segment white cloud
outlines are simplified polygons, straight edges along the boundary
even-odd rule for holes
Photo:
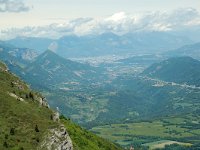
[[[184,25],[188,26],[196,26],[200,25],[200,18],[196,19],[189,21]]]
[[[17,36],[29,36],[40,37],[57,38],[66,35],[75,34],[80,36],[84,35],[93,34],[99,34],[107,32],[113,32],[117,34],[122,34],[134,32],[151,31],[161,31],[165,32],[170,31],[175,31],[189,28],[193,28],[195,26],[199,27],[200,23],[200,14],[197,10],[190,8],[186,8],[184,9],[179,9],[172,12],[149,12],[134,14],[126,14],[125,12],[121,12],[114,14],[114,15],[99,19],[89,18],[81,18],[73,20],[69,20],[61,24],[52,24],[47,26],[33,27],[27,27],[20,29],[9,29],[0,31],[0,36],[2,39],[9,38],[13,38]]]
[[[106,21],[111,21],[118,22],[124,20],[126,17],[127,19],[127,16],[125,12],[120,12],[118,13],[117,13],[113,15],[110,17],[106,18]]]
[[[30,10],[30,8],[24,4],[21,0],[0,0],[0,12],[12,12],[16,13],[21,12],[25,12]]]
[[[151,26],[152,30],[159,31],[171,31],[172,29],[171,28],[171,24],[166,24],[158,23],[154,23],[153,25],[152,23],[152,28]]]

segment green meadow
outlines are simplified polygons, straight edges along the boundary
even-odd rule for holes
[[[146,147],[150,148],[152,147],[159,148],[159,143],[162,148],[164,146],[162,145],[179,144],[185,146],[191,146],[200,142],[199,135],[200,137],[200,124],[199,122],[200,118],[197,116],[187,115],[189,116],[185,116],[165,118],[153,121],[146,121],[131,123],[117,124],[113,124],[102,126],[95,127],[90,130],[99,135],[123,146],[124,147],[129,147],[130,145],[134,145],[137,147]]]

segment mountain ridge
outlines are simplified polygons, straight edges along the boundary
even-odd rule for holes
[[[119,54],[120,55],[132,53],[134,54],[148,53],[162,52],[171,49],[175,49],[186,44],[190,44],[194,42],[193,41],[183,36],[176,36],[172,34],[163,32],[144,32],[143,34],[139,33],[127,34],[121,35],[117,35],[111,32],[107,32],[109,33],[105,33],[97,35],[77,36],[73,35],[65,36],[61,37],[58,39],[32,38],[34,37],[19,38],[8,40],[7,43],[10,43],[19,47],[24,47],[36,49],[40,54],[49,48],[52,48],[57,54],[66,58],[86,57],[97,56],[111,55],[115,55]]]
[[[169,51],[163,54],[168,56],[171,57],[176,57],[187,56],[200,60],[200,42],[198,43],[193,44],[189,45],[186,45],[174,50]]]
[[[59,84],[71,81],[79,81],[79,80],[87,82],[86,78],[84,77],[88,76],[92,76],[95,72],[95,68],[89,65],[76,62],[66,59],[58,55],[50,50],[46,50],[45,52],[38,56],[35,60],[22,70],[24,72],[20,75],[27,81],[28,79],[31,85],[32,83],[33,87],[36,87],[53,86]],[[39,80],[44,82],[40,84],[39,82],[35,82]],[[38,83],[38,85],[35,84]]]
[[[154,64],[152,65],[143,72],[142,75],[145,75],[151,77],[156,78],[167,81],[172,82],[184,84],[185,83],[189,85],[194,85],[199,87],[200,85],[200,61],[199,61],[188,56],[183,56],[185,57],[178,57],[170,58],[159,63]]]

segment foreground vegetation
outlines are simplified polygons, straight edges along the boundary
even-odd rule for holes
[[[42,96],[38,93],[32,91],[26,84],[13,74],[9,72],[7,68],[4,64],[0,62],[0,117],[0,150],[5,150],[9,149],[14,150],[34,150],[40,147],[44,139],[51,129],[54,129],[60,126],[60,123],[64,124],[72,140],[73,145],[75,150],[120,150],[120,147],[83,129],[69,120],[62,117],[60,122],[61,123],[53,121],[52,115],[55,113],[52,110],[48,108],[48,105],[44,106],[40,105],[39,101],[36,100]]]
[[[74,150],[122,150],[122,148],[119,148],[121,147],[114,144],[113,144],[107,140],[104,139],[99,137],[96,135],[88,131],[73,123],[70,119],[66,119],[65,117],[61,116],[61,121],[66,127],[73,142]]]
[[[30,149],[28,150],[34,149],[39,146],[44,136],[48,131],[49,129],[54,128],[59,125],[51,119],[52,111],[46,107],[39,106],[38,102],[35,101],[35,98],[39,95],[30,90],[28,86],[17,77],[12,74],[8,72],[6,66],[0,62],[0,86],[1,84],[0,93],[0,150],[9,149],[13,149],[17,150]]]

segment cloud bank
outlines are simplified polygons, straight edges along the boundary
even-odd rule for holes
[[[33,37],[39,37],[58,38],[65,35],[69,35],[73,34],[80,36],[89,35],[100,34],[108,32],[112,32],[116,34],[122,34],[140,32],[148,32],[155,31],[166,32],[170,32],[184,30],[189,30],[195,28],[200,29],[200,13],[196,9],[190,8],[185,8],[183,9],[179,9],[172,12],[149,12],[134,14],[127,14],[124,12],[120,12],[110,16],[99,19],[91,18],[82,18],[71,20],[67,20],[66,22],[58,24],[51,24],[47,26],[31,27],[27,27],[19,29],[15,28],[0,31],[0,37],[6,39],[14,38],[18,36]]]
[[[20,0],[0,0],[0,12],[14,12],[12,13],[26,12],[30,10],[31,9],[27,6],[26,6],[24,2]]]

